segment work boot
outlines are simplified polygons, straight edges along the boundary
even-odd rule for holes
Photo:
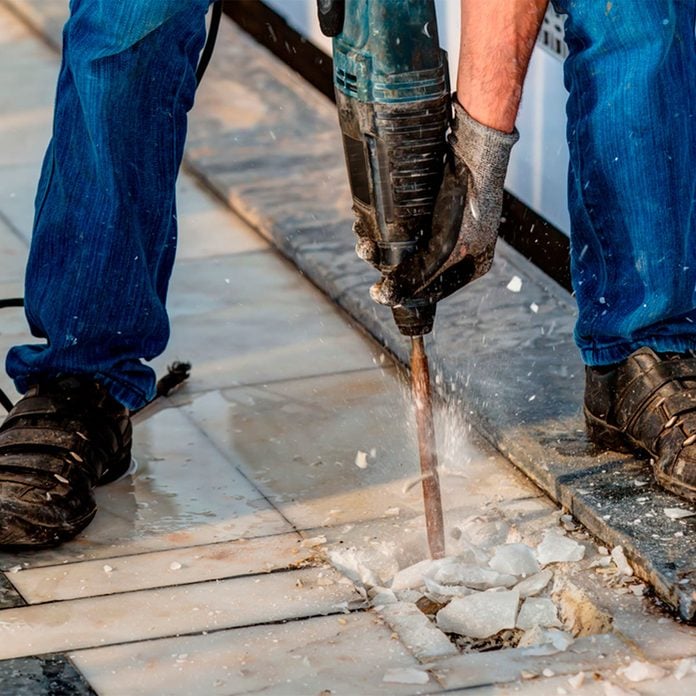
[[[10,412],[0,429],[0,549],[18,550],[54,546],[73,538],[88,525],[97,512],[92,488],[117,479],[129,470],[131,458],[131,425],[128,411],[95,382],[80,376],[62,376],[30,388]]]
[[[617,451],[641,451],[650,455],[656,481],[666,489],[692,502],[696,502],[696,359],[689,354],[659,353],[643,346],[617,366],[611,369],[587,367],[584,409],[588,435],[600,447]]]

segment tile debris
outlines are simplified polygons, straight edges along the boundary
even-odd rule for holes
[[[696,512],[695,512],[681,508],[663,508],[663,512],[669,519],[673,520],[677,520],[687,518],[696,515]]]

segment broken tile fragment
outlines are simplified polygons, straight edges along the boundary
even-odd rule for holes
[[[585,547],[572,539],[564,535],[559,530],[547,530],[541,543],[537,546],[536,553],[537,559],[542,566],[552,563],[559,562],[572,562],[582,560],[585,552]]]
[[[564,631],[554,628],[546,629],[536,625],[535,627],[525,632],[519,641],[518,647],[523,648],[542,648],[542,650],[535,650],[533,654],[553,654],[554,652],[565,651],[574,641],[572,635]]]
[[[380,613],[392,630],[398,634],[400,640],[419,661],[424,661],[442,657],[458,655],[459,651],[443,632],[433,625],[429,618],[413,603],[398,602],[384,607]]]
[[[542,591],[549,583],[553,576],[552,570],[544,569],[538,573],[524,579],[515,585],[513,589],[517,590],[522,598],[533,596]]]
[[[353,546],[348,548],[334,549],[329,550],[328,555],[333,566],[341,573],[347,577],[358,587],[368,588],[375,587],[379,587],[384,584],[377,575],[369,568],[364,564],[357,549]]]
[[[696,513],[682,508],[663,508],[663,512],[668,518],[673,520],[677,520],[689,517],[696,515]]]
[[[438,583],[448,585],[463,585],[470,588],[481,590],[502,587],[510,587],[517,583],[517,578],[513,575],[505,574],[489,568],[484,568],[474,565],[458,563],[452,563],[443,566],[434,571],[433,579]]]
[[[615,564],[619,572],[623,575],[631,577],[634,572],[627,559],[623,550],[622,546],[615,546],[611,552],[611,558]]]
[[[572,688],[576,689],[580,689],[584,683],[585,679],[585,675],[584,672],[579,672],[579,673],[568,678],[568,682]]]
[[[543,628],[558,627],[561,625],[558,619],[556,607],[554,603],[548,598],[541,598],[531,597],[524,600],[518,616],[517,621],[517,627],[523,630],[529,630],[537,626]]]
[[[356,466],[361,469],[366,469],[368,465],[367,459],[368,453],[358,450],[356,454],[355,463]]]
[[[391,589],[395,591],[409,589],[416,589],[424,586],[424,577],[426,573],[430,573],[445,565],[455,562],[450,557],[436,560],[424,560],[400,570],[394,575],[391,585]]]
[[[426,596],[434,601],[444,603],[450,601],[452,598],[466,596],[473,593],[473,590],[463,585],[447,585],[438,583],[434,580],[426,576],[424,580]]]
[[[370,595],[372,606],[377,607],[383,606],[389,604],[393,604],[399,601],[394,593],[391,589],[382,587],[374,587],[372,590]]]
[[[437,614],[436,619],[438,626],[447,633],[454,633],[474,638],[486,638],[506,629],[511,629],[515,627],[520,594],[515,589],[497,592],[480,592],[461,598],[455,599]]]
[[[524,577],[530,576],[538,573],[540,569],[539,564],[535,557],[533,549],[526,545],[521,543],[511,543],[502,545],[495,547],[493,556],[489,562],[489,566],[493,569],[501,573]]]
[[[690,673],[696,673],[696,658],[693,657],[689,658],[685,658],[679,661],[673,673],[674,678],[677,680],[681,680]]]
[[[647,662],[634,660],[626,667],[618,669],[617,673],[632,682],[638,682],[650,680],[660,679],[666,675],[666,671],[657,665]]]

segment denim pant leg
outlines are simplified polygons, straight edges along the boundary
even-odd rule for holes
[[[569,202],[572,223],[571,258],[574,285],[579,311],[575,337],[586,364],[597,365],[616,363],[644,344],[660,351],[696,349],[696,46],[694,38],[696,3],[692,0],[618,0],[608,3],[591,0],[555,0],[559,10],[567,12],[566,35],[570,53],[565,65],[565,80],[568,91],[568,139],[570,151]]]
[[[60,373],[87,373],[106,386],[115,398],[131,409],[142,405],[154,394],[154,372],[141,362],[162,353],[170,336],[165,301],[176,245],[175,182],[182,156],[187,120],[196,89],[195,68],[205,37],[205,15],[211,0],[70,0],[71,16],[64,29],[63,57],[55,105],[53,136],[47,152],[38,188],[33,236],[25,282],[26,315],[33,335],[46,340],[44,344],[15,346],[7,356],[7,370],[21,392],[37,380]]]

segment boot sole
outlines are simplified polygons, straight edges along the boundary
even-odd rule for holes
[[[584,411],[586,429],[589,439],[599,448],[606,451],[614,451],[629,454],[649,456],[653,462],[657,459],[655,455],[635,441],[629,436],[617,428],[593,416],[585,406]],[[661,487],[683,499],[696,503],[696,489],[683,483],[666,476],[656,466],[652,465],[653,474],[657,482]]]
[[[12,552],[53,548],[71,540],[79,534],[91,523],[98,510],[95,506],[81,517],[70,521],[69,525],[56,526],[44,525],[17,515],[9,515],[3,518],[3,529],[13,528],[11,532],[0,534],[0,550]]]
[[[615,451],[630,454],[640,454],[652,456],[648,451],[619,429],[592,415],[585,406],[584,413],[587,434],[590,440],[598,447],[603,450]]]

